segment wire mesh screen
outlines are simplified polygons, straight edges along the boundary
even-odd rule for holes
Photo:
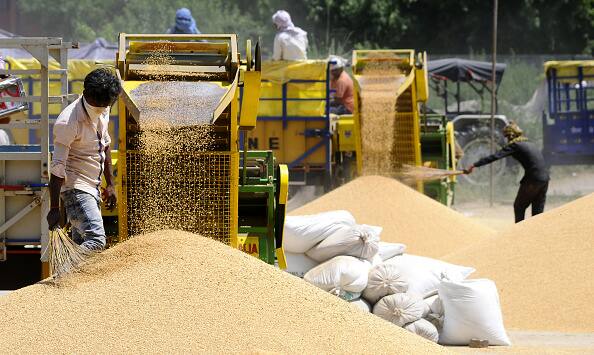
[[[224,152],[201,152],[182,154],[171,154],[151,155],[129,151],[126,156],[127,194],[127,224],[129,236],[165,229],[185,230],[229,244],[232,230],[232,208],[231,183],[232,153]]]
[[[393,153],[393,160],[396,166],[409,165],[416,165],[415,150],[415,145],[419,143],[415,141],[414,124],[414,117],[413,113],[396,113],[395,117],[394,130]]]

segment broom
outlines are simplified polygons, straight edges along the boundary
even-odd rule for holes
[[[61,228],[57,228],[57,229],[49,231],[49,241],[45,253],[47,253],[49,266],[51,275],[56,278],[73,271],[77,270],[86,259],[94,253],[90,250],[77,244],[67,235],[65,230]]]
[[[403,165],[401,170],[399,174],[402,178],[407,179],[418,181],[424,181],[437,180],[448,177],[453,176],[464,174],[464,171],[452,170],[439,169],[422,166]]]

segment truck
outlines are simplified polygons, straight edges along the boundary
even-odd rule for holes
[[[543,139],[543,154],[548,165],[567,165],[594,164],[594,60],[587,61],[549,61],[544,63],[548,96],[548,106],[542,115]]]

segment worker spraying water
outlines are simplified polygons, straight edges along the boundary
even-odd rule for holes
[[[467,174],[472,173],[475,168],[489,164],[506,157],[511,156],[519,162],[525,170],[525,174],[520,183],[520,186],[514,204],[515,223],[521,222],[525,217],[525,211],[531,204],[533,216],[542,213],[544,210],[550,177],[549,172],[542,154],[535,144],[529,141],[519,126],[513,122],[504,127],[503,133],[508,142],[502,149],[493,154],[478,160],[464,171]]]

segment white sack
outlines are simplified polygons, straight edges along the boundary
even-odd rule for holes
[[[373,304],[377,303],[382,297],[397,293],[405,293],[408,289],[408,283],[403,278],[396,265],[388,264],[379,264],[371,269],[369,273],[367,286],[363,293],[364,298]]]
[[[287,266],[285,271],[293,275],[301,278],[311,269],[318,265],[319,263],[310,258],[306,255],[302,253],[297,253],[285,252],[285,258]]]
[[[442,313],[442,315],[434,313],[429,313],[428,315],[424,316],[424,319],[428,321],[434,325],[440,332],[443,327],[443,323],[444,317]]]
[[[295,216],[287,216],[285,220],[284,231],[283,245],[285,252],[300,253],[304,253],[322,240],[342,229],[355,225],[355,218],[347,211],[339,210],[321,213],[313,215]]]
[[[357,298],[359,299],[352,300],[348,302],[356,306],[362,310],[366,312],[371,312],[371,307],[369,303],[363,299],[361,298]]]
[[[401,327],[408,323],[421,319],[424,308],[424,304],[421,299],[406,293],[398,293],[392,295],[386,296],[376,303],[373,309],[373,313],[384,319]]]
[[[368,279],[369,263],[350,256],[338,256],[313,268],[304,275],[304,280],[322,289],[347,300],[358,298],[360,294],[366,287]]]
[[[443,309],[443,305],[438,295],[434,295],[423,300],[428,306],[430,311],[429,313],[437,314],[439,315],[443,315],[444,313]]]
[[[451,280],[463,280],[476,270],[474,268],[461,266],[426,257],[407,254],[394,257],[384,263],[393,264],[397,266],[404,280],[408,282],[409,287],[408,292],[420,295],[423,298],[435,293],[440,282],[444,278]]]
[[[494,282],[487,279],[452,281],[444,280],[438,288],[439,296],[443,304],[444,312],[444,322],[439,341],[441,344],[454,345],[467,345],[472,338],[488,340],[490,345],[511,345],[510,341],[504,328],[498,293]]]
[[[416,321],[408,324],[404,326],[404,330],[405,329],[424,338],[434,342],[437,342],[439,338],[439,334],[437,328],[430,322],[424,319],[420,319]]]
[[[347,255],[365,259],[371,261],[378,252],[379,246],[379,241],[382,228],[380,227],[364,225],[356,225],[349,228],[342,228],[334,233],[306,252],[307,255],[318,262],[322,262],[339,255]]]
[[[378,253],[382,260],[384,261],[398,255],[402,255],[407,247],[403,244],[397,243],[381,242],[380,240]]]

